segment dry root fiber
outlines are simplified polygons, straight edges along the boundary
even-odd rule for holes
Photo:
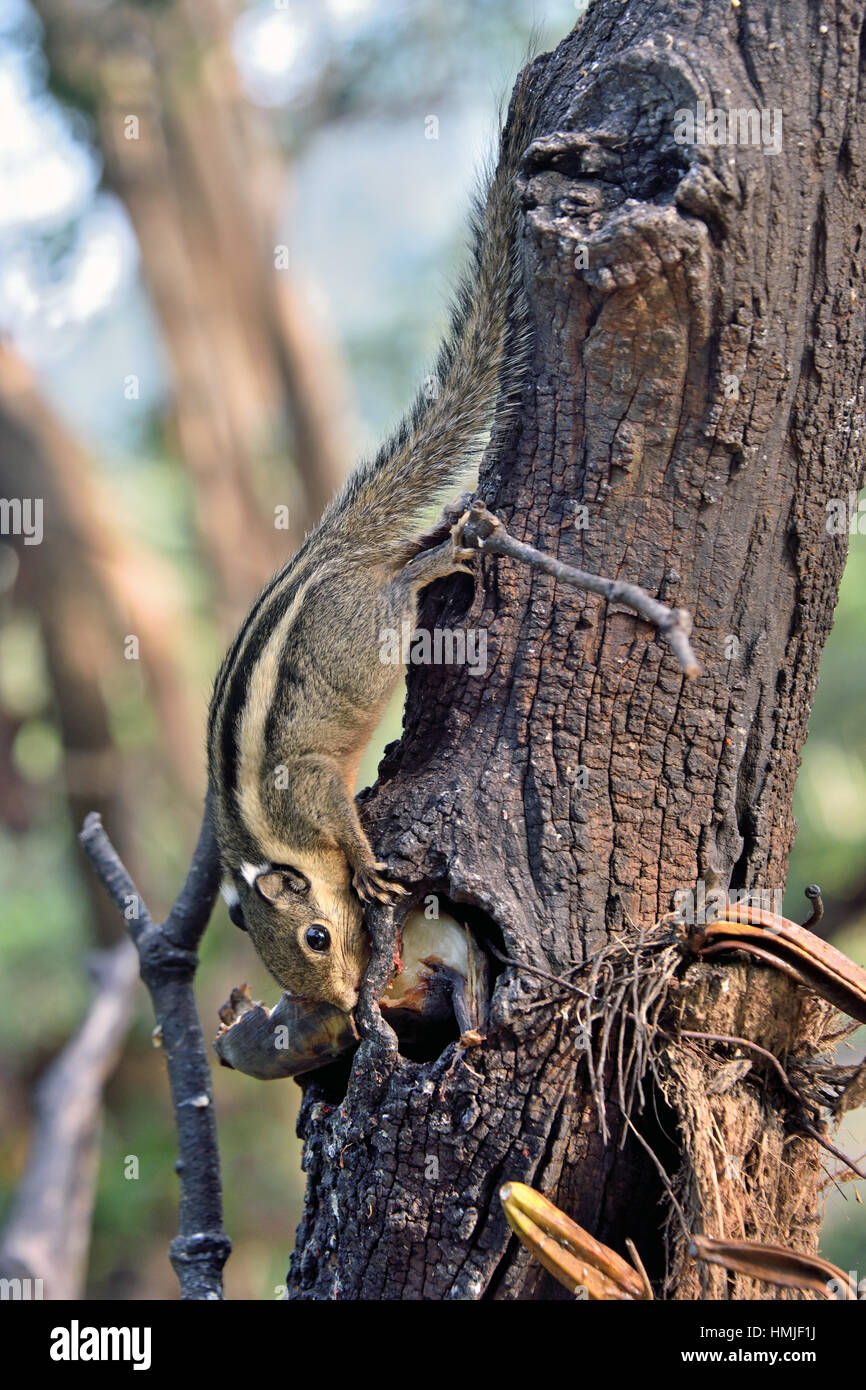
[[[694,1261],[688,1250],[690,1235],[779,1244],[808,1255],[816,1253],[821,1219],[822,1162],[828,1155],[808,1130],[826,1135],[824,1124],[851,1085],[851,1068],[834,1066],[827,1053],[848,1031],[833,1006],[807,993],[769,965],[689,961],[683,956],[682,933],[665,921],[625,942],[615,942],[591,961],[573,982],[588,995],[577,1003],[577,1039],[586,1060],[603,1127],[608,1092],[628,1118],[646,1111],[652,1093],[660,1096],[675,1120],[679,1170],[667,1175],[667,1287],[676,1299],[766,1299],[818,1297],[806,1291],[784,1290],[745,1275]],[[689,1033],[713,1034],[713,1038],[687,1037]]]

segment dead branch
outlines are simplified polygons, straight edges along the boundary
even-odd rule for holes
[[[112,949],[94,954],[90,965],[97,988],[82,1025],[45,1072],[35,1090],[33,1130],[27,1162],[0,1245],[0,1266],[5,1270],[15,1269],[22,1277],[43,1280],[43,1296],[50,1299],[79,1299],[82,1295],[98,1166],[103,1090],[117,1060],[131,1020],[138,972],[136,953],[125,939]]]
[[[141,975],[151,996],[167,1062],[178,1138],[180,1189],[179,1233],[170,1246],[170,1258],[185,1300],[218,1300],[222,1298],[222,1270],[232,1246],[223,1229],[220,1173],[209,1061],[194,999],[193,980],[198,961],[197,948],[213,908],[219,881],[219,861],[213,829],[211,804],[208,796],[197,843],[185,881],[163,924],[155,924],[95,813],[87,817],[79,838],[106,890],[123,917],[139,956]]]
[[[479,549],[520,560],[551,575],[562,583],[600,595],[609,603],[619,602],[634,610],[640,617],[655,625],[668,642],[686,677],[695,678],[702,672],[689,640],[692,624],[691,615],[685,609],[672,609],[655,599],[639,586],[631,582],[609,579],[578,569],[513,538],[498,518],[490,513],[483,501],[475,500],[467,517],[457,524],[455,535],[458,545],[465,545],[465,554],[468,559]]]

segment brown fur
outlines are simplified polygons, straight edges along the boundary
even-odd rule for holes
[[[516,250],[518,219],[513,184],[520,157],[530,135],[534,106],[529,69],[519,83],[495,172],[477,206],[472,265],[458,288],[449,336],[436,362],[436,390],[421,394],[406,419],[373,460],[360,464],[300,550],[254,605],[217,678],[209,720],[209,771],[215,798],[217,835],[236,920],[242,919],[262,959],[283,987],[307,999],[327,1001],[349,1011],[354,1006],[370,950],[363,927],[362,900],[403,891],[385,880],[360,822],[352,793],[357,763],[402,670],[381,660],[383,629],[414,628],[418,591],[435,579],[463,568],[447,533],[454,516],[446,516],[436,532],[411,540],[410,523],[474,459],[498,398],[510,405],[523,378],[526,339]],[[316,952],[306,944],[310,927],[327,929],[330,949]]]

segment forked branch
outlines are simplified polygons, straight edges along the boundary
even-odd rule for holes
[[[179,1233],[170,1247],[170,1258],[185,1300],[218,1300],[222,1298],[222,1270],[232,1246],[223,1229],[220,1171],[208,1056],[195,1004],[193,980],[198,961],[197,947],[211,914],[218,887],[220,868],[213,828],[211,803],[208,797],[198,840],[185,881],[171,910],[162,924],[154,923],[95,812],[87,817],[79,838],[100,879],[122,915],[139,956],[141,975],[152,998],[161,1042],[167,1061],[178,1139],[178,1171],[180,1179]]]

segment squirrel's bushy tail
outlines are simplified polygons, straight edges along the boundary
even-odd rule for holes
[[[532,83],[534,65],[529,64],[521,74],[501,137],[497,165],[475,199],[472,215],[472,253],[456,289],[449,332],[439,351],[434,371],[400,425],[373,458],[360,462],[324,514],[315,533],[319,545],[330,536],[348,548],[381,559],[404,552],[412,521],[449,485],[459,480],[478,455],[500,394],[512,403],[525,369],[527,331],[517,252],[519,215],[513,182],[523,153],[531,138],[538,101]]]

